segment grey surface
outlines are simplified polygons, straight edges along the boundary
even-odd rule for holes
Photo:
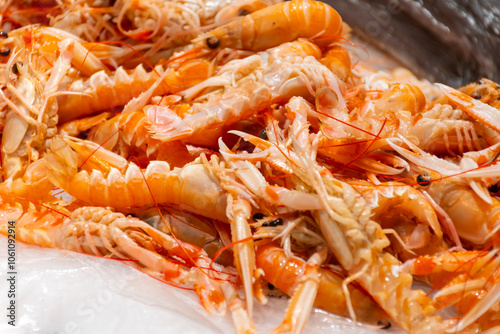
[[[389,52],[398,60],[419,75],[432,81],[445,83],[456,87],[487,76],[496,82],[500,82],[500,0],[453,0],[449,1],[433,0],[323,0],[337,10],[354,31],[368,42]]]

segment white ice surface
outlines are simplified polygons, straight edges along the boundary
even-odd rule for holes
[[[0,333],[31,333],[56,334],[118,333],[122,334],[157,333],[183,333],[226,334],[235,333],[230,316],[222,317],[211,316],[202,307],[194,292],[181,290],[160,282],[120,262],[54,249],[46,249],[16,242],[16,269],[17,275],[16,298],[16,328],[7,324],[8,287],[7,278],[7,239],[0,235],[0,310]],[[331,334],[341,333],[346,334],[403,333],[395,329],[380,331],[361,326],[344,319],[315,309],[307,324],[304,333]],[[268,305],[256,305],[254,319],[259,333],[267,333],[279,324],[285,311],[287,303],[286,299],[270,298]]]

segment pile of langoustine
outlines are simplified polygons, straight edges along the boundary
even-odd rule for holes
[[[500,88],[486,78],[458,90],[418,80],[406,72],[383,73],[352,63],[346,25],[332,8],[320,2],[298,0],[275,4],[269,1],[54,1],[48,0],[39,7],[7,1],[1,9],[0,60],[2,139],[1,232],[7,234],[8,221],[16,222],[16,239],[27,243],[119,259],[165,282],[194,289],[208,313],[223,315],[229,308],[237,333],[255,333],[252,317],[254,299],[265,304],[268,283],[291,296],[283,322],[274,332],[300,333],[313,306],[379,327],[387,327],[392,322],[412,333],[497,333],[500,329],[500,298],[498,242],[500,223],[499,178]],[[416,279],[433,285],[433,297],[411,286]],[[457,318],[443,319],[436,312],[451,307],[457,308]],[[54,196],[59,189],[73,197],[67,202]]]

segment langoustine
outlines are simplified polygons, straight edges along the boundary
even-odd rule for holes
[[[89,107],[80,116],[125,105],[124,112],[113,117],[110,113],[60,126],[59,130],[90,139],[98,143],[62,136],[52,138],[43,157],[26,169],[34,174],[19,180],[22,184],[6,181],[4,191],[19,191],[19,196],[37,188],[47,192],[52,182],[78,199],[70,205],[83,207],[73,212],[89,210],[126,220],[125,235],[133,235],[134,244],[149,250],[165,236],[135,219],[86,205],[112,206],[124,212],[167,204],[231,225],[231,233],[225,237],[234,252],[234,263],[243,284],[245,304],[237,298],[232,286],[226,285],[224,298],[235,312],[237,331],[254,331],[251,318],[253,298],[264,301],[259,285],[263,279],[258,261],[254,262],[255,238],[282,238],[279,255],[289,260],[298,255],[305,260],[306,275],[288,293],[293,295],[282,325],[276,331],[301,331],[316,295],[322,292],[318,277],[329,266],[342,267],[343,277],[337,285],[346,301],[343,312],[355,318],[349,283],[357,281],[396,322],[411,332],[447,331],[457,322],[462,330],[468,330],[466,321],[444,320],[433,314],[436,305],[421,291],[411,289],[412,276],[399,270],[401,263],[386,247],[394,241],[385,237],[384,222],[402,233],[409,226],[384,211],[387,203],[406,202],[403,208],[428,225],[418,225],[409,235],[430,235],[440,246],[447,247],[449,232],[442,236],[433,211],[438,209],[421,190],[429,180],[418,178],[416,184],[389,183],[386,175],[401,174],[414,166],[404,160],[413,160],[392,145],[403,140],[390,138],[399,135],[407,136],[422,149],[429,149],[420,136],[418,144],[411,136],[412,124],[429,108],[417,87],[403,83],[386,83],[370,92],[369,84],[352,66],[347,52],[340,44],[326,46],[343,38],[342,22],[330,8],[317,2],[293,0],[235,20],[246,23],[240,31],[246,36],[242,45],[219,34],[222,30],[236,33],[237,23],[229,24],[199,37],[189,51],[163,63],[173,68],[148,73],[139,66],[133,71],[118,68],[112,75],[113,64],[100,57],[102,49],[95,45],[77,55],[95,56],[97,67],[84,67],[85,72],[74,76],[79,67],[71,61],[70,75],[58,74],[66,80],[57,100],[60,115],[72,120],[73,111],[70,92],[80,94],[74,101],[89,100]],[[495,112],[479,103],[465,104],[462,94],[444,89],[451,97],[439,101],[472,112]],[[110,250],[95,243],[101,238],[87,229],[79,237],[81,250],[102,256]],[[485,143],[475,141],[464,150],[457,144],[451,150],[454,155],[467,155],[463,165],[481,164],[484,157],[469,158]],[[266,42],[267,27],[250,25],[259,24],[271,14],[289,34],[276,34]],[[498,181],[492,176],[489,181],[469,178],[460,190],[467,192],[469,186],[477,194]],[[352,187],[369,197],[394,192],[396,197],[380,196],[379,209],[370,206]],[[213,65],[229,47],[242,50],[229,62]],[[258,137],[234,128],[241,120],[262,131]],[[251,218],[261,211],[275,220],[264,221],[268,228],[262,229],[264,223],[251,224]],[[365,141],[355,153],[340,148],[352,139]],[[265,92],[239,109],[236,101],[243,98],[250,99],[257,88]],[[494,223],[487,237],[474,240],[480,247],[497,231]],[[203,107],[222,108],[222,114],[204,112]],[[290,27],[302,21],[306,22],[297,35]],[[345,182],[346,175],[363,178],[363,182]],[[422,254],[435,253],[437,249],[424,244]],[[261,79],[261,75],[280,78],[276,84]],[[212,283],[198,275],[194,286]],[[228,129],[240,139],[226,142]],[[28,237],[41,235],[32,230],[27,232],[25,241],[36,242]],[[481,115],[466,120],[475,127]],[[130,89],[136,81],[145,84],[134,91]],[[489,139],[496,134],[485,131],[480,136]],[[211,262],[204,255],[198,259],[206,265]],[[72,38],[72,44],[84,47],[77,38]],[[92,79],[104,89],[91,87]],[[7,66],[7,75],[14,72],[14,66]],[[286,18],[282,15],[289,12],[298,15]],[[51,70],[49,63],[42,62],[44,69]],[[290,42],[299,36],[310,39]],[[357,95],[360,83],[367,86]],[[457,238],[471,239],[462,232]],[[305,228],[298,219],[308,220]],[[418,211],[417,206],[425,207],[425,212]],[[399,298],[390,298],[397,292]]]
[[[181,93],[185,100],[193,102],[168,105],[164,107],[158,106],[150,106],[146,112],[153,122],[152,130],[155,138],[162,140],[187,140],[196,135],[202,135],[204,130],[212,129],[225,124],[230,124],[249,117],[255,113],[266,109],[275,103],[281,103],[289,99],[293,95],[306,96],[310,98],[315,96],[315,92],[322,87],[330,87],[340,98],[342,85],[334,74],[317,60],[319,50],[307,42],[298,41],[290,44],[284,44],[275,48],[241,60],[235,60],[228,63],[220,69],[217,75]],[[201,92],[207,89],[213,90],[194,99]]]
[[[39,166],[44,166],[44,162],[36,163],[38,159],[43,159],[47,142],[57,133],[57,103],[55,97],[58,87],[70,68],[71,61],[75,53],[75,41],[71,39],[66,39],[60,42],[60,53],[52,68],[49,72],[37,66],[40,60],[34,52],[33,54],[28,50],[20,50],[10,58],[8,64],[10,65],[16,62],[18,57],[24,61],[25,65],[15,63],[17,74],[12,80],[6,73],[6,93],[1,91],[0,96],[5,102],[7,109],[5,115],[5,128],[3,133],[1,147],[3,172],[6,182],[2,184],[2,190],[7,191],[14,185],[18,194],[28,196],[29,187],[25,181],[32,178],[30,174],[35,170],[40,170]],[[43,197],[51,186],[42,173],[35,177],[40,197]],[[28,170],[34,163],[38,166]]]
[[[297,129],[297,133],[290,132],[291,144],[287,151],[295,150],[296,157],[283,153],[283,162],[293,173],[297,179],[294,185],[301,184],[301,188],[318,195],[322,207],[311,212],[329,248],[349,275],[344,281],[344,291],[348,297],[346,286],[349,282],[356,280],[399,325],[411,332],[425,332],[433,330],[446,330],[451,322],[442,322],[440,317],[432,314],[434,308],[431,301],[423,291],[411,289],[412,275],[392,272],[392,268],[401,264],[396,258],[382,250],[390,244],[380,226],[369,218],[370,210],[365,203],[348,184],[335,179],[325,169],[312,160],[314,148],[309,141],[307,126],[300,125],[306,118],[297,114],[290,129]],[[279,129],[276,124],[267,128],[269,139],[287,138],[284,134],[276,133]],[[397,289],[400,298],[396,299],[390,297],[392,289]],[[230,154],[224,153],[225,160],[234,160]],[[245,173],[244,169],[239,169],[241,177]],[[354,317],[352,307],[348,312]],[[412,305],[406,309],[402,304]]]
[[[493,332],[500,327],[497,315],[500,306],[499,299],[499,270],[498,248],[490,251],[469,251],[446,253],[436,256],[418,257],[404,264],[404,269],[411,273],[428,279],[431,285],[439,287],[439,291],[432,297],[437,308],[442,308],[455,304],[460,313],[464,315],[454,330],[461,331],[468,326],[472,327],[471,331],[483,331],[491,327]]]
[[[99,207],[81,207],[71,212],[54,204],[52,207],[14,201],[6,196],[2,196],[0,232],[7,235],[8,221],[16,221],[17,240],[36,245],[65,249],[87,254],[116,258],[120,260],[138,260],[137,268],[164,281],[182,285],[193,285],[207,311],[214,314],[225,314],[227,306],[226,299],[231,305],[230,309],[234,313],[235,325],[242,332],[251,332],[250,323],[241,307],[236,306],[239,302],[231,283],[227,278],[231,276],[211,261],[203,250],[153,228],[137,218],[128,216]],[[183,265],[173,259],[182,258],[185,266],[193,266],[190,270],[183,269]],[[215,273],[207,273],[213,269]]]

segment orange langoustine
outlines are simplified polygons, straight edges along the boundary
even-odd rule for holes
[[[0,232],[8,235],[8,221],[16,220],[18,241],[122,260],[166,283],[194,290],[207,311],[221,316],[229,309],[237,333],[256,333],[253,321],[254,299],[265,304],[266,283],[291,296],[283,322],[273,333],[302,332],[313,305],[381,329],[393,323],[411,333],[471,333],[498,330],[498,239],[500,227],[499,111],[496,84],[486,79],[457,91],[393,72],[380,72],[354,61],[353,49],[346,40],[347,28],[334,8],[314,0],[294,0],[271,5],[273,1],[240,1],[216,13],[197,13],[195,6],[176,20],[179,10],[173,3],[120,1],[113,5],[104,1],[100,9],[85,0],[59,6],[50,3],[55,18],[33,25],[3,20],[0,36],[0,117],[2,121],[2,174],[5,180],[0,186]],[[175,30],[171,41],[150,17],[172,23],[190,21],[185,32]],[[437,292],[433,297],[412,286],[414,279],[428,280]],[[455,306],[464,317],[444,319],[435,311]],[[53,197],[54,186],[73,197],[67,201]],[[88,4],[88,13],[75,16],[75,9]],[[8,4],[6,11],[11,19],[18,8]],[[81,31],[93,22],[100,24],[87,33]],[[144,15],[131,22],[133,10]]]

